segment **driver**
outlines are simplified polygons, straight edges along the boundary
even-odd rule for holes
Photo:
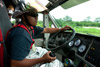
[[[20,21],[19,24],[14,27],[10,29],[9,33],[7,33],[6,42],[7,49],[10,61],[10,67],[33,67],[31,66],[36,67],[63,67],[63,64],[54,57],[49,56],[49,53],[52,51],[47,51],[46,49],[39,47],[35,47],[34,42],[35,44],[34,39],[34,37],[38,35],[40,35],[40,33],[54,33],[59,31],[59,30],[63,31],[72,28],[68,26],[64,26],[66,27],[60,29],[58,28],[42,28],[35,25],[37,25],[38,17],[38,12],[36,8],[30,7],[32,8],[27,9],[23,11],[17,11],[14,13],[14,17],[16,18],[20,18],[21,19],[21,23]]]

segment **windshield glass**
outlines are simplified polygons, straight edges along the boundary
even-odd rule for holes
[[[50,10],[50,15],[56,20],[58,27],[63,27],[67,25],[71,26],[77,33],[88,34],[98,36],[100,36],[100,17],[99,12],[100,14],[100,10],[99,7],[100,9],[99,5],[100,6],[99,2],[100,4],[100,0],[91,0],[89,1],[84,3],[73,7],[68,9],[64,9],[60,6],[59,6],[51,11]]]

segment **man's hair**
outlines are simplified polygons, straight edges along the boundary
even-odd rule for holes
[[[38,12],[37,9],[33,8],[29,8],[31,9],[27,9],[24,14],[27,15],[34,17],[37,17],[38,16]]]

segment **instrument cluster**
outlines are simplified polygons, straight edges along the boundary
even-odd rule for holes
[[[74,47],[75,48],[76,46],[77,52],[83,53],[86,49],[86,45],[82,44],[82,40],[78,39],[74,41],[75,40],[73,40],[67,44],[71,47]]]
[[[68,43],[69,47],[70,47],[79,55],[83,57],[85,54],[90,44],[91,44],[92,40],[91,38],[87,36],[87,37],[80,35],[76,35],[74,39]]]

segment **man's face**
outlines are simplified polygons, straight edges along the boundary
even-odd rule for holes
[[[29,22],[32,26],[36,26],[37,25],[38,17],[27,16],[27,18]]]

